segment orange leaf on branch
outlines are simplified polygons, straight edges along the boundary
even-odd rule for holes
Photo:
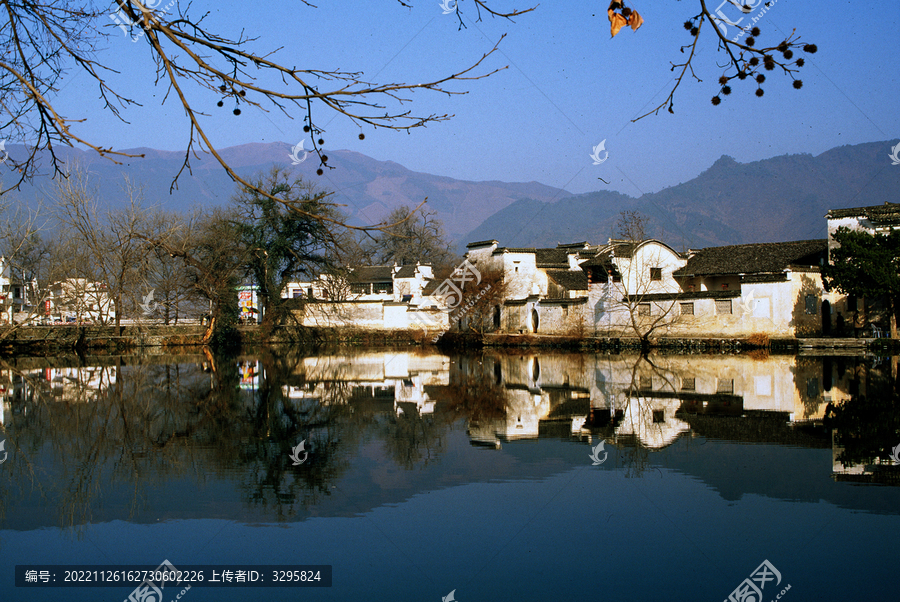
[[[611,26],[611,37],[614,37],[624,26],[629,25],[635,31],[643,24],[644,20],[637,12],[629,8],[625,7],[624,2],[617,0],[613,0],[610,4],[608,10],[608,15]]]

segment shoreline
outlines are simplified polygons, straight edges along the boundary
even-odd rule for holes
[[[154,324],[118,326],[79,325],[31,326],[21,327],[0,339],[0,356],[48,356],[63,353],[79,354],[125,350],[204,347],[205,325],[160,325]],[[240,346],[298,344],[314,347],[328,345],[369,346],[432,346],[433,333],[429,331],[383,330],[344,328],[312,328],[282,327],[267,329],[259,325],[239,326]],[[797,353],[803,350],[832,350],[865,352],[874,350],[890,352],[900,350],[900,342],[892,339],[840,338],[791,338],[773,339],[765,345],[755,344],[747,339],[710,337],[676,338],[660,337],[651,341],[650,347],[656,350],[672,352],[739,352],[763,349],[778,353]],[[641,341],[635,337],[590,337],[531,334],[463,334],[447,332],[434,347],[443,348],[509,347],[516,348],[564,348],[573,350],[618,352],[641,349]]]

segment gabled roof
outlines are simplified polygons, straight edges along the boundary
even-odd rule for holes
[[[607,249],[596,254],[588,260],[581,263],[579,267],[586,268],[603,268],[607,271],[611,270],[615,270],[615,266],[612,261],[612,249]]]
[[[418,267],[417,265],[404,265],[400,267],[395,276],[397,278],[414,278]]]
[[[499,242],[495,240],[485,240],[483,241],[470,242],[466,246],[466,248],[474,248],[495,245]]]
[[[673,272],[676,277],[752,274],[782,272],[795,265],[804,266],[819,266],[827,256],[827,239],[774,243],[749,244],[707,248],[694,252],[688,260],[686,266]]]
[[[580,270],[547,269],[546,271],[548,278],[561,287],[569,291],[588,291],[588,282],[586,274]]]
[[[386,282],[392,282],[393,278],[393,266],[360,266],[352,269],[347,278],[348,282],[363,283]]]
[[[544,248],[535,250],[536,260],[537,267],[547,267],[562,266],[568,269],[569,263],[568,256],[569,254],[566,250],[557,248],[558,249],[549,249]]]
[[[900,204],[887,202],[882,205],[864,207],[841,209],[835,209],[828,211],[825,218],[832,219],[836,219],[852,217],[862,217],[867,219],[877,225],[900,225]]]
[[[523,248],[501,247],[492,252],[495,255],[500,255],[504,253],[512,253],[535,254],[536,267],[549,268],[557,267],[563,269],[568,269],[569,265],[568,257],[571,252],[561,248]]]

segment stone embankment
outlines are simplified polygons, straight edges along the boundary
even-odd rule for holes
[[[203,345],[206,327],[195,324],[170,326],[163,325],[91,326],[65,325],[22,327],[0,332],[0,355],[46,355],[70,352],[82,353],[102,351],[106,352],[137,348],[161,348]],[[300,328],[282,327],[271,329],[253,325],[240,327],[237,331],[241,345],[276,344],[390,346],[425,345],[432,343],[430,333],[422,331],[394,331],[341,328]],[[710,338],[692,339],[661,338],[652,341],[651,347],[678,352],[737,352],[763,347],[772,351],[795,352],[806,349],[825,350],[896,352],[900,346],[892,339],[774,339],[762,345],[743,339]],[[447,332],[437,342],[438,347],[548,347],[611,351],[641,349],[641,341],[635,338],[603,338],[526,334],[487,334],[479,336]]]

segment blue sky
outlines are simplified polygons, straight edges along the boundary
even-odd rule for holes
[[[450,97],[429,91],[415,91],[408,106],[415,114],[452,113],[454,119],[405,133],[365,128],[366,140],[358,141],[359,128],[343,117],[317,114],[326,128],[326,149],[349,149],[416,170],[468,180],[536,181],[576,192],[615,190],[636,196],[692,179],[725,153],[744,163],[787,153],[819,153],[838,146],[900,137],[900,90],[896,60],[900,7],[896,1],[867,2],[775,0],[757,24],[762,30],[758,45],[775,45],[795,28],[805,42],[818,44],[818,54],[797,53],[808,61],[801,71],[804,88],[794,91],[789,77],[768,71],[764,98],[755,97],[755,84],[745,81],[717,108],[711,104],[723,60],[710,31],[703,31],[695,65],[702,84],[686,77],[676,94],[674,116],[664,111],[631,124],[631,119],[662,101],[674,81],[669,62],[683,60],[678,48],[692,39],[681,24],[696,12],[697,0],[629,2],[646,20],[637,33],[626,28],[611,40],[605,1],[545,2],[513,23],[487,16],[479,23],[471,0],[459,2],[467,28],[460,31],[455,15],[444,15],[438,0],[413,0],[411,10],[394,1],[319,0],[315,9],[294,0],[262,3],[194,2],[190,15],[208,10],[207,25],[228,34],[257,36],[256,50],[282,48],[275,56],[280,62],[305,67],[362,71],[369,80],[415,83],[458,71],[475,61],[506,33],[499,51],[484,64],[485,69],[510,67],[484,80],[449,86],[467,95]],[[110,79],[123,93],[138,98],[145,106],[126,110],[127,126],[106,114],[89,79],[80,74],[65,81],[55,101],[65,116],[88,118],[74,130],[103,145],[181,150],[187,141],[188,125],[178,104],[172,99],[160,105],[166,89],[154,85],[146,47],[114,32],[96,56],[122,72]],[[295,144],[303,138],[301,113],[293,121],[280,113],[246,110],[238,118],[214,105],[218,98],[196,93],[196,106],[209,106],[204,124],[217,146],[279,141]],[[609,159],[600,165],[592,165],[591,148],[605,138]],[[497,9],[529,7],[524,0],[498,0]]]

